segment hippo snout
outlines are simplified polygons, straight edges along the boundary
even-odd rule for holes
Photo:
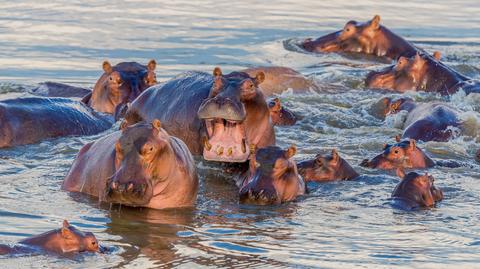
[[[278,197],[276,191],[272,189],[264,189],[256,190],[252,188],[244,188],[240,193],[240,203],[249,204],[265,205],[276,204],[278,203]]]
[[[202,103],[197,113],[200,119],[206,119],[220,118],[234,121],[242,121],[245,119],[246,115],[245,109],[242,103],[231,98],[219,97],[218,96],[211,99],[208,99]]]
[[[139,183],[135,181],[121,182],[114,180],[109,180],[107,183],[106,193],[106,197],[107,201],[111,202],[115,202],[134,205],[137,204],[142,204],[148,199],[148,195],[147,191],[148,187],[147,183]]]

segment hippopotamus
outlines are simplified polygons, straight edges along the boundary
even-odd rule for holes
[[[316,155],[314,159],[310,160],[303,161],[298,163],[298,168],[299,172],[302,176],[305,181],[315,181],[319,182],[323,181],[346,180],[351,180],[360,176],[350,165],[347,161],[340,157],[336,149],[333,149],[330,155],[326,155],[320,154]]]
[[[30,93],[40,96],[49,97],[58,97],[73,98],[71,97],[82,98],[91,93],[91,90],[86,88],[73,86],[61,83],[48,81],[39,84],[38,86],[30,90]]]
[[[393,205],[406,210],[412,210],[420,208],[433,207],[435,203],[443,199],[443,193],[441,189],[437,188],[434,184],[434,180],[433,176],[427,174],[421,175],[415,172],[411,172],[406,175],[400,174],[403,178],[395,188],[391,196]]]
[[[82,232],[69,224],[67,220],[64,220],[61,228],[52,230],[20,241],[19,244],[14,246],[0,245],[0,255],[13,254],[30,253],[40,251],[44,251],[57,254],[86,252],[96,252],[100,251],[100,247],[96,238],[92,232]]]
[[[179,139],[170,135],[161,127],[161,123],[157,118],[150,122],[141,121],[133,124],[122,124],[122,130],[117,131],[85,145],[79,152],[62,184],[62,189],[73,192],[81,192],[96,197],[101,201],[109,203],[116,203],[133,207],[144,207],[158,209],[194,206],[196,199],[198,184],[198,178],[193,158],[185,144]]]
[[[375,89],[373,88],[392,90],[401,92],[410,91],[422,91],[439,93],[444,96],[453,94],[462,89],[466,94],[475,93],[480,93],[480,81],[472,79],[461,74],[439,61],[440,56],[438,52],[433,57],[425,53],[418,53],[410,57],[403,56],[399,57],[396,63],[379,71],[373,71],[368,74],[365,82],[367,88]]]
[[[405,140],[401,141],[399,136],[396,143],[392,145],[388,144],[385,144],[382,153],[374,157],[372,160],[364,159],[360,165],[364,167],[389,170],[403,168],[401,169],[429,168],[435,166],[435,162],[422,150],[416,145],[416,141],[413,139]]]
[[[444,142],[449,140],[460,134],[462,125],[460,118],[460,111],[444,103],[436,102],[417,104],[410,98],[400,98],[396,100],[386,99],[384,100],[389,103],[386,115],[397,113],[404,110],[408,112],[404,125],[405,126],[402,138],[409,138],[426,142],[429,141],[437,141]]]
[[[394,60],[401,56],[409,57],[413,55],[417,52],[417,48],[412,44],[380,24],[380,16],[375,15],[373,19],[365,23],[359,23],[355,21],[351,21],[347,22],[343,29],[323,36],[315,40],[307,39],[299,45],[309,52],[325,53],[332,52],[358,53],[368,55],[372,55],[385,58],[389,60]]]
[[[246,203],[262,205],[280,204],[286,202],[295,200],[299,196],[305,194],[306,190],[305,182],[299,174],[297,168],[296,162],[292,158],[296,152],[296,146],[291,146],[286,151],[277,146],[268,146],[268,147],[256,149],[251,149],[252,153],[249,164],[249,169],[237,178],[237,185],[240,190],[239,198],[241,203]]]
[[[114,114],[117,109],[121,108],[121,105],[131,102],[147,88],[156,84],[157,83],[155,71],[156,65],[156,61],[152,59],[146,66],[140,64],[135,62],[122,62],[114,66],[111,65],[108,61],[104,61],[102,65],[104,72],[96,83],[91,93],[83,98],[82,101],[97,111],[105,113]]]
[[[0,148],[26,144],[35,143],[47,138],[53,138],[62,136],[77,135],[93,135],[108,129],[113,123],[112,117],[95,111],[84,104],[80,102],[64,98],[54,98],[26,97],[0,101]]]
[[[281,104],[281,102],[279,98],[278,97],[268,101],[268,105],[272,122],[275,126],[289,126],[293,125],[297,122],[298,118],[297,115]]]
[[[201,72],[188,72],[180,75],[162,84],[151,87],[142,93],[131,105],[127,113],[133,110],[147,121],[158,118],[162,121],[162,125],[165,130],[185,142],[193,155],[203,155],[204,160],[233,163],[232,162],[246,162],[251,152],[247,150],[252,144],[260,148],[275,145],[275,134],[267,103],[263,94],[258,87],[264,80],[265,76],[263,72],[259,72],[256,77],[251,77],[245,72],[233,72],[224,76],[218,67],[213,70],[213,75]]]
[[[264,74],[264,80],[259,88],[266,97],[269,97],[275,94],[280,94],[290,89],[294,93],[303,93],[308,91],[311,89],[315,90],[318,89],[317,85],[312,80],[307,78],[300,73],[292,69],[287,67],[275,66],[270,66],[268,67],[254,67],[242,70],[239,72],[245,72],[251,77],[256,77],[260,72]]]

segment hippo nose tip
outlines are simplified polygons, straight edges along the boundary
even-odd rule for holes
[[[261,204],[270,204],[275,203],[276,200],[277,202],[277,196],[275,192],[270,191],[263,189],[262,189],[258,191],[252,189],[248,189],[248,190],[243,191],[240,196],[240,200],[242,203]]]
[[[109,197],[111,197],[115,195],[133,195],[142,196],[146,192],[147,186],[145,183],[137,184],[131,181],[124,183],[120,183],[116,181],[112,181],[108,183],[107,193]]]

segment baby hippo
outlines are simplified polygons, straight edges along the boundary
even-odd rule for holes
[[[297,116],[291,111],[282,105],[279,98],[274,98],[268,102],[268,105],[272,122],[275,126],[290,126],[295,124],[297,120]]]
[[[39,235],[28,238],[24,240],[20,241],[18,245],[12,247],[4,245],[0,245],[0,254],[10,254],[29,253],[41,250],[58,254],[84,252],[86,251],[91,252],[99,252],[99,247],[98,242],[95,236],[90,232],[82,232],[69,224],[67,220],[64,220],[62,228],[49,231]]]
[[[319,154],[312,160],[308,160],[298,163],[298,169],[305,181],[323,181],[346,180],[351,180],[357,178],[359,175],[344,159],[340,157],[337,151],[333,149],[330,155],[323,155]]]
[[[456,109],[444,103],[437,102],[418,104],[409,98],[400,98],[396,100],[392,100],[386,97],[385,102],[388,103],[386,115],[395,114],[404,110],[408,112],[404,125],[404,130],[402,138],[409,138],[426,142],[429,141],[434,141],[445,142],[453,138],[461,133],[462,123],[460,119],[460,112]]]
[[[239,197],[241,203],[246,203],[262,205],[279,204],[294,200],[299,196],[305,194],[306,189],[304,181],[298,173],[296,163],[292,158],[296,152],[296,147],[292,146],[285,151],[276,146],[270,146],[265,148],[261,148],[256,152],[251,149],[252,155],[249,165],[249,169],[240,179],[240,193]]]
[[[410,210],[428,207],[433,207],[435,203],[443,199],[443,192],[434,185],[434,180],[433,176],[427,174],[421,175],[415,172],[411,172],[406,175],[403,175],[403,180],[396,186],[391,196],[392,197],[393,205],[402,208],[400,209]],[[402,175],[401,171],[400,175]]]
[[[383,153],[376,156],[371,160],[366,159],[362,161],[361,166],[365,167],[388,170],[401,168],[402,169],[427,168],[433,167],[435,165],[434,161],[419,148],[418,148],[414,139],[400,141],[400,137],[397,137],[397,143],[392,145],[388,144],[384,145]]]

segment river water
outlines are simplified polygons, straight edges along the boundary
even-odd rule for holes
[[[372,112],[376,102],[382,97],[399,95],[365,89],[363,81],[368,71],[381,68],[386,64],[369,59],[304,53],[295,48],[296,41],[309,37],[316,37],[340,28],[350,19],[364,21],[381,14],[383,24],[430,52],[440,51],[445,62],[468,76],[480,79],[480,3],[476,1],[405,1],[380,3],[376,1],[292,1],[148,1],[28,1],[0,1],[0,99],[26,95],[26,90],[39,82],[50,80],[91,87],[101,73],[101,62],[106,59],[112,62],[157,60],[159,79],[165,80],[181,72],[189,70],[211,71],[215,65],[227,72],[256,65],[282,65],[292,67],[313,79],[324,90],[301,95],[281,94],[280,99],[304,118],[295,126],[276,129],[278,144],[283,147],[295,143],[299,150],[298,161],[335,148],[362,175],[357,181],[310,184],[311,193],[295,202],[272,207],[239,206],[236,188],[229,178],[199,161],[201,185],[196,208],[187,210],[161,211],[102,205],[82,195],[73,195],[60,190],[61,183],[79,149],[86,143],[102,136],[61,138],[30,145],[0,150],[0,243],[11,244],[25,237],[58,227],[64,218],[83,230],[90,230],[111,250],[109,254],[89,254],[72,257],[28,256],[0,258],[0,268],[80,268],[235,267],[242,268],[265,267],[372,268],[379,267],[438,268],[455,266],[474,267],[480,263],[480,167],[473,159],[474,151],[480,147],[480,96],[455,94],[450,103],[461,110],[468,134],[447,143],[418,143],[436,160],[456,160],[468,165],[460,168],[438,168],[430,169],[446,198],[433,209],[405,213],[390,207],[388,198],[399,179],[393,174],[358,167],[362,159],[373,156],[399,132],[401,117],[378,119]],[[406,93],[419,101],[440,100],[439,95]]]

